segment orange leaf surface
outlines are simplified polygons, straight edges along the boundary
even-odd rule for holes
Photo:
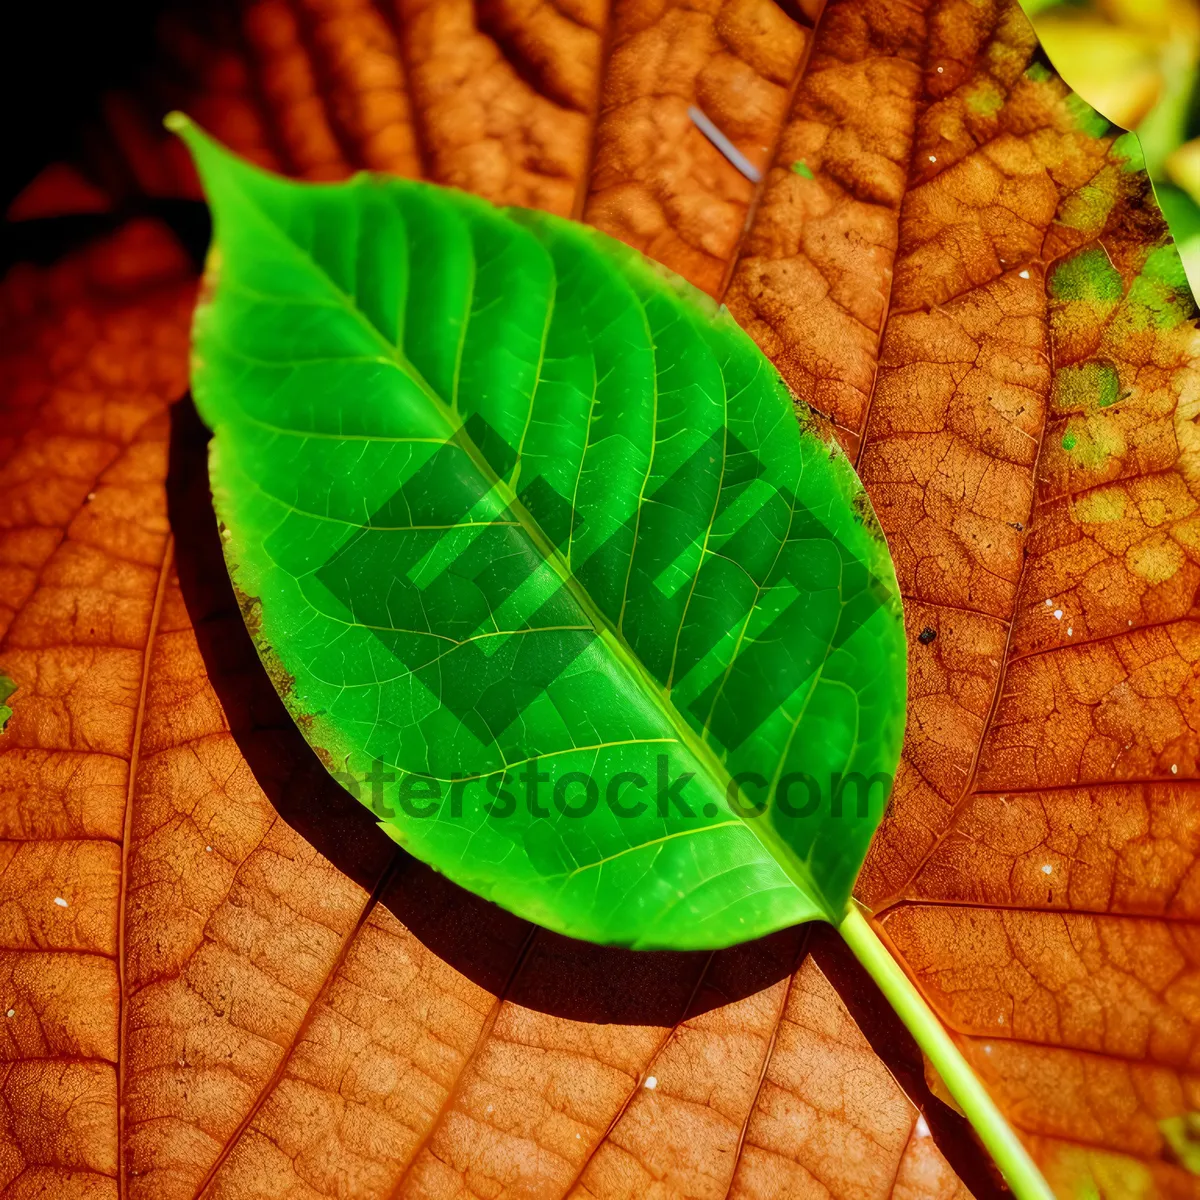
[[[1200,1110],[1200,907],[1198,385],[1193,309],[1164,275],[1165,229],[1128,154],[1037,60],[1032,32],[1013,0],[892,0],[641,2],[630,0],[251,0],[228,19],[168,24],[159,72],[165,94],[240,152],[300,178],[336,178],[363,167],[409,173],[595,222],[723,298],[803,399],[831,420],[871,493],[896,561],[911,634],[909,728],[891,809],[860,879],[859,896],[1065,1198],[1200,1198],[1171,1121]],[[253,654],[224,575],[204,479],[203,437],[184,393],[190,270],[161,229],[136,225],[44,272],[18,267],[3,284],[0,448],[8,501],[0,512],[0,670],[17,684],[0,752],[0,1050],[0,1183],[11,1196],[162,1197],[819,1197],[942,1200],[997,1192],[979,1153],[880,999],[828,930],[800,930],[715,955],[622,954],[533,931],[403,858],[304,748]],[[93,168],[112,193],[195,194],[186,161],[156,131],[150,102],[114,98]]]

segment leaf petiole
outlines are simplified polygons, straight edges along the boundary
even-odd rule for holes
[[[936,1069],[998,1166],[1017,1200],[1054,1200],[1054,1195],[1038,1168],[935,1014],[888,950],[853,899],[838,929],[848,946],[873,979]]]

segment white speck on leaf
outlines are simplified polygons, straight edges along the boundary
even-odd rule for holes
[[[6,1017],[11,1018],[15,1016],[15,1009],[10,1008],[7,1012]]]
[[[1177,764],[1171,764],[1171,774],[1177,774]]]
[[[1028,280],[1030,277],[1030,272],[1027,270],[1022,270],[1019,274],[1020,278]]]
[[[1042,872],[1047,875],[1052,874],[1053,868],[1051,864],[1046,864],[1042,866]]]
[[[1055,609],[1053,615],[1056,620],[1061,620],[1064,615],[1062,609]]]
[[[64,908],[68,907],[68,901],[61,897],[54,897],[54,904],[60,907]]]
[[[648,1076],[645,1081],[644,1085],[646,1089],[653,1090],[657,1087],[657,1079],[653,1076]]]
[[[930,1130],[926,1120],[923,1114],[918,1116],[914,1130],[915,1136],[922,1138],[930,1136]]]
[[[932,163],[936,163],[937,159],[935,155],[930,155],[928,160]]]

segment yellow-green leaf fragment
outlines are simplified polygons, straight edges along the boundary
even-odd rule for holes
[[[7,675],[0,674],[0,733],[2,733],[13,714],[12,708],[6,703],[17,689],[16,683]]]

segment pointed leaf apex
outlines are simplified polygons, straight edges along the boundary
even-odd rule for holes
[[[251,162],[241,158],[187,115],[175,109],[164,117],[163,124],[171,132],[180,137],[187,147],[201,175],[215,167],[220,167],[227,173],[233,172],[286,182],[283,178],[263,170]]]
[[[202,169],[207,163],[218,157],[232,157],[222,146],[186,114],[174,109],[164,117],[163,122],[166,129],[175,134],[184,142],[192,156],[198,169]]]
[[[185,144],[192,158],[205,190],[211,202],[212,198],[213,171],[215,167],[228,165],[236,160],[221,144],[184,113],[174,109],[164,117],[163,124],[171,132],[177,135]]]

